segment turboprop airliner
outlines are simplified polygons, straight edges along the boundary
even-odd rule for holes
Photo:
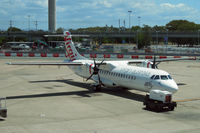
[[[112,61],[104,61],[106,60],[99,61],[88,59],[79,54],[74,45],[72,41],[72,36],[69,32],[65,32],[64,35],[65,46],[65,50],[66,56],[70,59],[62,62],[26,62],[22,63],[18,62],[12,63],[7,63],[10,65],[48,65],[67,66],[71,69],[78,75],[89,80],[95,81],[94,88],[94,90],[99,91],[103,86],[108,87],[121,87],[130,89],[134,89],[146,92],[150,92],[152,90],[156,90],[167,91],[171,93],[177,92],[178,88],[177,84],[172,78],[169,73],[163,70],[157,69],[157,65],[162,61],[170,61],[165,59],[161,60],[156,60],[154,57],[153,61],[149,60],[134,60]],[[137,65],[131,65],[135,63]]]

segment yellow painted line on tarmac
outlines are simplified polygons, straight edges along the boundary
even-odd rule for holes
[[[175,100],[175,102],[183,102],[196,101],[200,100],[200,98],[195,98],[193,99],[187,99],[179,100]]]
[[[190,67],[193,68],[200,68],[200,66],[186,66],[190,68]]]

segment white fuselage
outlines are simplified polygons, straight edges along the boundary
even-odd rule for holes
[[[159,90],[168,91],[174,93],[178,90],[178,86],[168,73],[162,70],[147,68],[135,66],[131,66],[127,64],[127,61],[105,61],[108,65],[100,67],[99,75],[102,83],[106,86],[113,87],[123,87],[131,89],[134,89],[146,92],[148,92],[151,90]],[[76,74],[82,77],[87,78],[91,75],[93,71],[94,63],[92,60],[76,60],[72,62],[81,62],[85,65],[80,66],[76,66],[70,67]],[[92,79],[96,82],[98,82],[98,76],[93,74]],[[157,75],[157,79],[151,77],[154,75],[155,78]]]

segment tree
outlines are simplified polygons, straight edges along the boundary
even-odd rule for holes
[[[137,31],[141,29],[139,26],[132,26],[131,31]]]
[[[9,31],[16,32],[21,31],[22,31],[22,30],[16,27],[10,27],[6,30]]]
[[[166,27],[169,31],[188,32],[198,32],[199,28],[200,30],[200,25],[198,24],[193,23],[195,22],[190,22],[186,20],[174,20],[172,21],[167,24],[166,23]],[[192,47],[193,45],[197,43],[197,40],[196,39],[186,38],[175,38],[171,39],[171,41],[177,44],[179,45],[177,46],[184,45],[188,45]]]
[[[166,31],[166,27],[164,26],[159,26],[157,25],[153,27],[152,30],[153,31]]]
[[[172,21],[167,24],[166,23],[166,28],[170,31],[195,31],[199,29],[197,29],[198,25],[193,22],[190,22],[186,20],[174,20]]]
[[[60,33],[63,34],[64,30],[64,28],[61,28],[61,27],[57,29],[56,32],[56,33]]]
[[[143,26],[142,31],[139,31],[138,36],[138,49],[139,49],[149,46],[152,39],[151,38],[151,34],[150,36],[151,31],[151,27],[147,26],[149,25],[144,25],[144,28]]]
[[[7,41],[6,37],[0,37],[0,45],[1,45]]]

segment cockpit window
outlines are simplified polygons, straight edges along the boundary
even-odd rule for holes
[[[172,78],[169,74],[168,77],[169,79],[173,79]]]
[[[161,75],[161,79],[164,80],[168,80],[168,79],[167,75]]]
[[[154,79],[155,75],[154,75],[150,78],[153,79]]]
[[[161,79],[160,78],[160,76],[158,75],[156,75],[154,79],[155,80]]]

